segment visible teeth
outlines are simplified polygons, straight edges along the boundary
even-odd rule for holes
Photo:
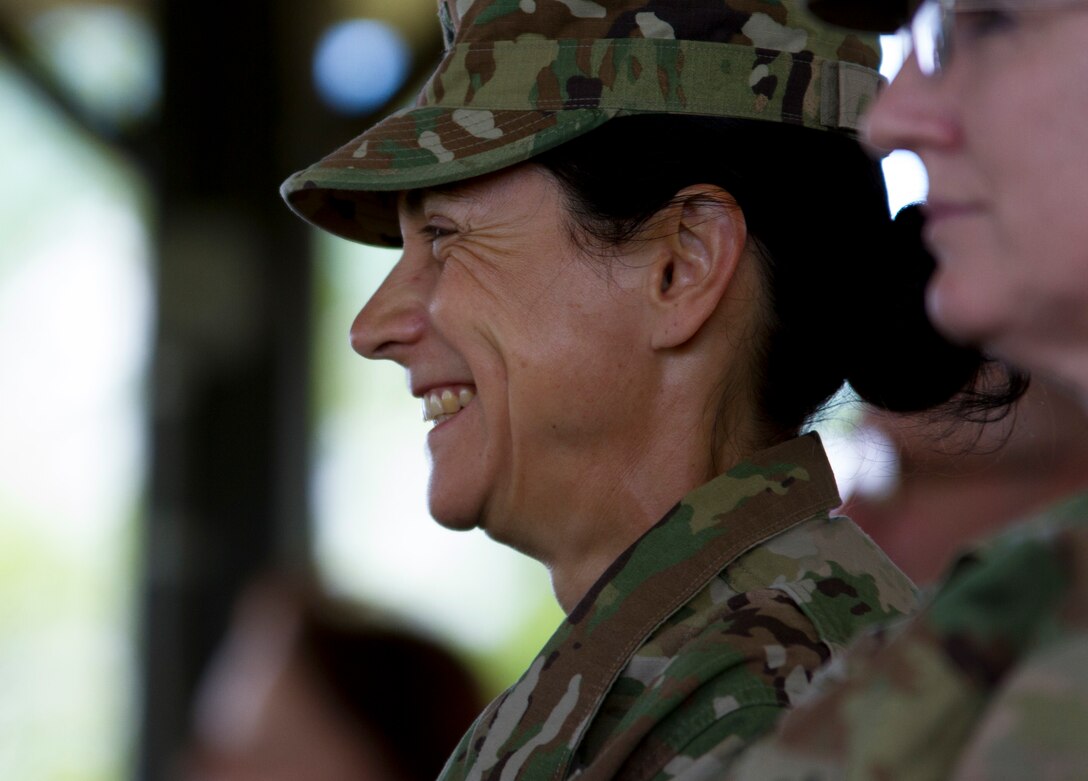
[[[450,389],[428,394],[422,398],[424,420],[439,423],[456,413],[469,404],[475,397],[475,392],[467,388],[462,388],[456,393]]]
[[[432,420],[442,414],[442,405],[437,395],[429,395],[423,398],[424,412],[424,420]]]

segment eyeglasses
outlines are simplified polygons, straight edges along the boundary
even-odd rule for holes
[[[1083,0],[923,0],[917,4],[909,25],[900,32],[908,38],[922,73],[930,77],[937,76],[948,67],[953,52],[957,14],[990,12],[1011,14],[1032,11],[1046,10],[1085,4]]]
[[[907,45],[912,48],[920,69],[925,76],[936,76],[950,59],[955,7],[954,0],[925,0],[916,9],[909,24],[900,31]]]

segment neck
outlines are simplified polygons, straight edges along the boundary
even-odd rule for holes
[[[973,473],[931,474],[904,482],[891,496],[876,498],[862,495],[851,498],[844,509],[904,571],[912,580],[923,586],[933,583],[945,570],[951,560],[974,541],[993,535],[1012,522],[1021,520],[1066,496],[1088,488],[1083,456],[1072,461],[1072,466],[1044,474],[1033,473],[1023,474],[1001,469],[979,470]]]
[[[678,437],[669,447],[659,441],[651,448],[643,448],[638,459],[617,478],[609,478],[607,488],[603,482],[596,485],[599,489],[589,502],[576,504],[577,510],[567,518],[554,520],[546,545],[535,551],[524,551],[541,561],[549,568],[556,599],[568,615],[619,556],[665,516],[682,497],[737,462],[745,454],[733,449],[730,441],[713,458],[707,428],[701,428],[697,432]],[[594,479],[585,479],[584,484],[594,486]],[[693,448],[691,442],[699,442],[699,448]]]
[[[698,458],[675,447],[663,447],[659,441],[652,449],[642,448],[639,457],[620,471],[597,479],[590,477],[581,483],[594,489],[590,495],[584,495],[575,501],[563,503],[568,509],[565,517],[552,519],[548,526],[550,533],[536,551],[524,551],[539,559],[549,568],[556,597],[564,611],[569,614],[610,565],[667,513],[684,494],[710,478],[709,448],[703,458]]]
[[[486,528],[491,536],[542,562],[549,570],[557,600],[568,615],[613,562],[667,513],[685,494],[731,466],[750,451],[749,443],[757,442],[753,411],[746,402],[748,395],[739,385],[721,396],[731,369],[742,366],[735,353],[720,346],[732,342],[716,332],[669,353],[637,381],[629,382],[620,401],[625,413],[600,426],[591,435],[542,453],[514,454],[512,495],[519,500],[505,505],[522,509],[521,518],[491,519]],[[725,404],[728,414],[719,415],[720,404]]]

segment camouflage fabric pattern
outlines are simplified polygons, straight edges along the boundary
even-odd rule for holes
[[[795,0],[441,0],[440,14],[450,47],[413,106],[397,112],[313,166],[291,176],[281,188],[285,199],[301,217],[338,235],[368,243],[400,245],[393,193],[466,179],[513,165],[595,128],[617,116],[651,113],[707,115],[789,123],[822,130],[852,132],[880,84],[877,39],[825,27],[802,11]],[[673,139],[647,139],[647,154],[653,154],[653,146]]]
[[[832,475],[816,435],[809,435],[757,454],[686,496],[668,515],[616,561],[559,628],[519,681],[489,706],[463,740],[440,777],[443,781],[542,781],[546,779],[666,779],[688,768],[704,750],[727,741],[737,751],[764,732],[808,686],[814,670],[836,655],[861,627],[900,615],[915,606],[913,586],[851,522],[828,514],[839,502]]]
[[[1035,521],[1021,525],[960,561],[927,607],[919,616],[863,638],[812,687],[819,692],[784,717],[773,734],[753,745],[738,762],[728,741],[710,750],[683,775],[683,781],[742,779],[746,781],[850,781],[966,779],[1082,779],[1088,775],[1088,499],[1082,496],[1056,508]]]

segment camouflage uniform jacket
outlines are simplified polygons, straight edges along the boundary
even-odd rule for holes
[[[832,474],[816,435],[805,436],[757,454],[689,494],[615,562],[564,621],[520,680],[489,706],[465,736],[444,770],[440,781],[494,781],[562,779],[649,779],[669,777],[711,746],[727,741],[738,749],[769,728],[792,699],[807,688],[812,672],[839,652],[860,627],[913,610],[916,596],[909,582],[850,520],[828,516],[839,503]]]
[[[1004,779],[1088,779],[1088,495],[1058,505],[1042,517],[1014,528],[959,560],[925,609],[916,617],[861,638],[839,662],[822,672],[812,696],[783,719],[774,733],[750,748],[736,763],[732,751],[709,752],[684,775],[684,781],[730,778],[769,781]]]

